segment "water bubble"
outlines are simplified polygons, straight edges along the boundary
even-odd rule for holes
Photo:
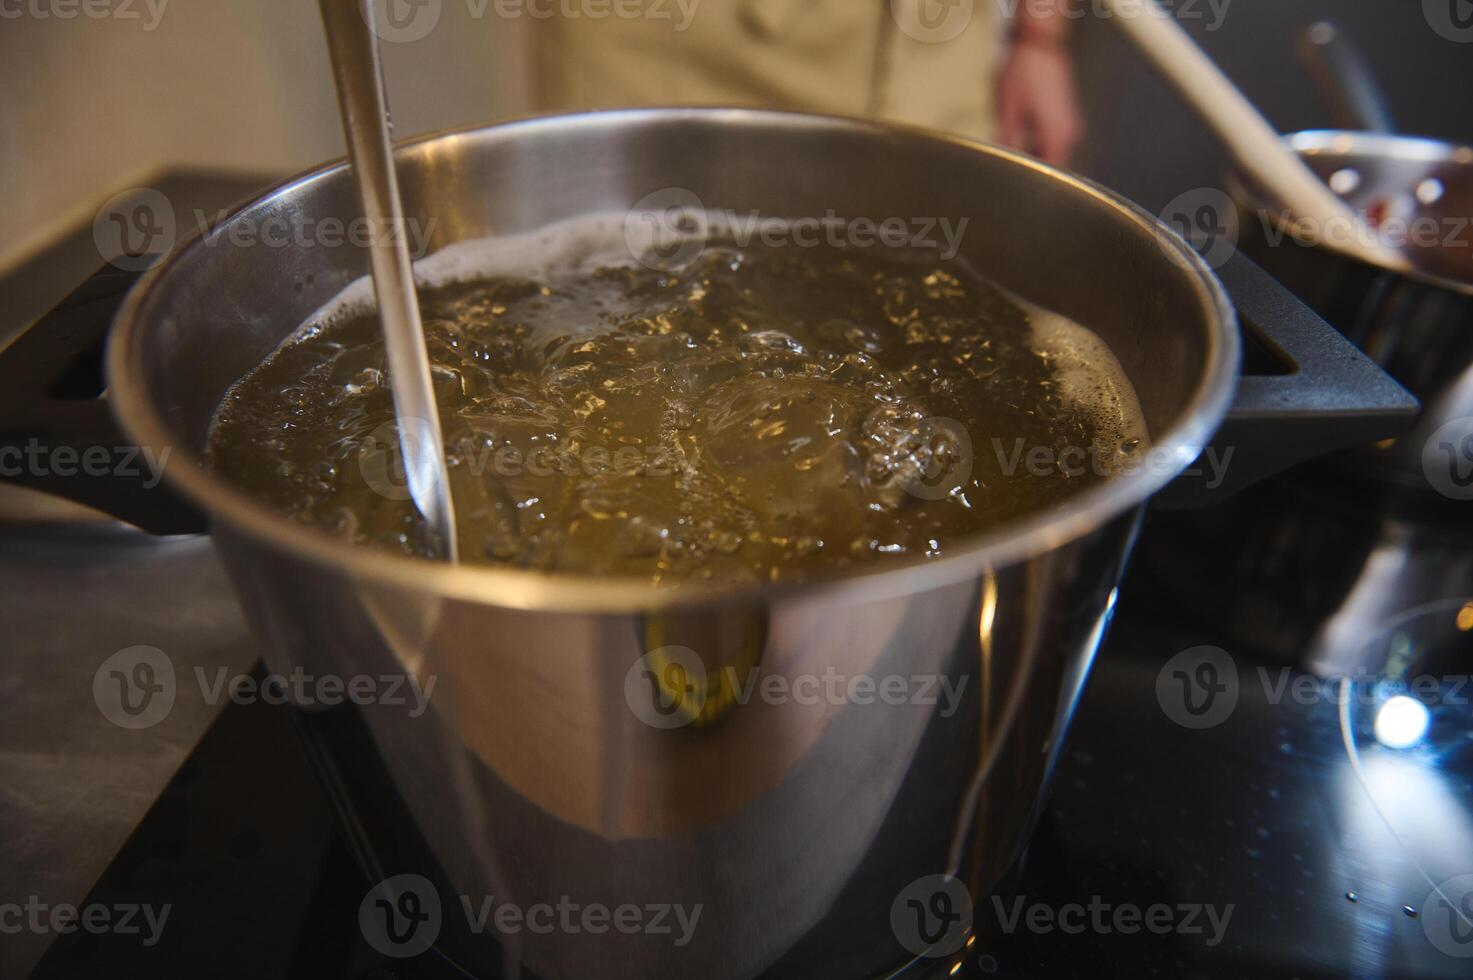
[[[556,257],[550,232],[529,241],[538,261],[484,279],[462,255],[463,279],[445,278],[421,292],[465,553],[489,562],[592,574],[647,575],[663,584],[688,576],[763,582],[909,553],[937,556],[950,542],[1030,512],[1098,474],[1008,481],[988,467],[934,498],[909,492],[964,458],[968,433],[1060,428],[1056,439],[1086,445],[1096,430],[1051,374],[1064,359],[1047,344],[1034,344],[1023,309],[960,264],[910,261],[880,252],[742,251],[711,237],[687,263],[642,267],[618,244],[622,217],[612,225],[617,256],[592,246]],[[393,417],[377,320],[348,308],[313,319],[313,327],[251,374],[222,406],[212,447],[235,482],[356,539],[412,553],[422,545],[416,513],[408,499],[365,498],[356,461],[364,436]],[[1115,412],[1113,389],[1085,370],[1090,399]],[[1124,445],[1117,425],[1099,431],[1100,445]],[[522,256],[500,247],[501,263],[513,267]],[[955,416],[961,429],[936,428],[935,419]]]

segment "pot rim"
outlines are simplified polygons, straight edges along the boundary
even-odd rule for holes
[[[144,275],[127,296],[117,316],[107,352],[108,397],[124,432],[141,446],[175,447],[164,477],[232,534],[242,534],[303,560],[376,585],[500,607],[553,612],[622,613],[722,604],[763,604],[820,594],[859,601],[911,594],[953,584],[1049,551],[1083,536],[1143,504],[1196,459],[1226,414],[1237,380],[1241,352],[1235,312],[1220,282],[1197,253],[1155,216],[1105,188],[1016,151],[911,126],[848,117],[743,108],[659,107],[528,117],[494,124],[445,130],[397,143],[395,153],[409,154],[447,140],[501,140],[534,136],[540,129],[680,121],[777,129],[840,130],[959,146],[1031,169],[1108,208],[1160,243],[1163,263],[1189,277],[1209,328],[1200,381],[1170,429],[1153,439],[1152,452],[1168,454],[1169,465],[1146,467],[1107,480],[1054,509],[973,537],[942,559],[907,558],[808,581],[752,585],[656,587],[643,578],[576,575],[480,565],[452,565],[357,546],[277,512],[217,477],[171,433],[145,389],[142,340],[150,328],[150,303],[184,257],[202,246],[199,228]],[[280,196],[343,173],[348,165],[342,159],[294,176],[231,212],[224,225]]]
[[[1473,172],[1473,147],[1432,138],[1370,131],[1314,129],[1285,134],[1280,140],[1298,156],[1343,156],[1355,154],[1430,163],[1451,163]],[[1473,297],[1473,279],[1462,280],[1423,269],[1409,263],[1405,269],[1370,259],[1356,249],[1322,240],[1313,246],[1368,267],[1391,273],[1421,284]],[[1238,206],[1264,212],[1274,204],[1235,167],[1229,173],[1228,191]],[[1292,219],[1285,221],[1282,208],[1273,218],[1275,229],[1292,238]]]

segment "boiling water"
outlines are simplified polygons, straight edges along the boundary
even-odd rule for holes
[[[1012,298],[956,259],[867,249],[741,247],[711,241],[690,264],[669,271],[632,261],[613,219],[598,216],[531,236],[457,245],[421,264],[421,300],[448,455],[462,560],[591,575],[637,576],[657,582],[787,580],[905,557],[942,556],[976,533],[1047,509],[1116,472],[1145,450],[1146,433],[1136,397],[1106,345],[1084,328]],[[222,476],[287,514],[363,544],[411,554],[429,554],[425,530],[404,489],[382,341],[364,281],[315,316],[230,392],[219,407],[210,442],[211,463]]]

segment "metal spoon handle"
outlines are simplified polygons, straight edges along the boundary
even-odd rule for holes
[[[374,0],[319,0],[350,154],[351,167],[364,217],[369,222],[372,278],[385,338],[390,385],[411,498],[438,539],[439,550],[452,562],[456,561],[456,530],[441,429],[409,254],[401,199],[393,162],[386,93],[377,38],[371,27]]]
[[[1301,37],[1297,47],[1301,61],[1309,71],[1319,91],[1322,100],[1330,110],[1333,124],[1344,129],[1372,132],[1395,132],[1395,124],[1386,98],[1358,47],[1330,21],[1319,21],[1310,26]]]

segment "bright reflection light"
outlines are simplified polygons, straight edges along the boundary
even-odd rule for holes
[[[1415,193],[1419,201],[1427,206],[1435,203],[1442,198],[1445,188],[1441,181],[1434,178],[1429,178],[1422,181],[1417,185]]]
[[[1329,179],[1330,188],[1342,196],[1351,194],[1360,186],[1361,180],[1360,174],[1356,170],[1349,168],[1344,168],[1334,172]]]
[[[1381,744],[1393,749],[1405,749],[1417,744],[1426,734],[1430,721],[1428,709],[1420,701],[1405,695],[1397,695],[1388,699],[1378,710],[1374,724],[1375,737]]]

